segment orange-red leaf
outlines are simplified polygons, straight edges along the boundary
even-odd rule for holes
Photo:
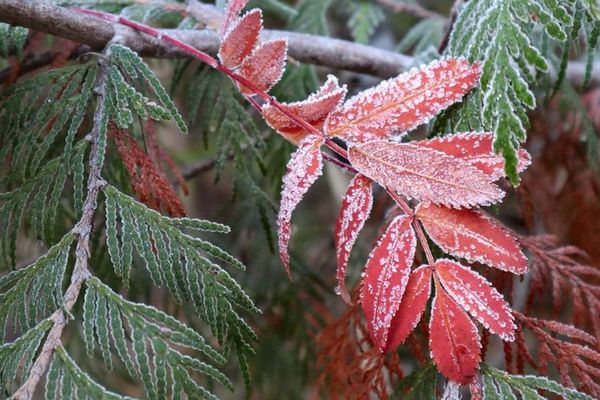
[[[335,230],[335,239],[337,258],[337,285],[336,290],[347,303],[351,303],[350,297],[345,285],[345,281],[347,265],[351,250],[360,231],[363,227],[370,213],[373,201],[372,188],[372,181],[368,178],[358,173],[350,183],[343,199],[340,211],[337,220]]]
[[[408,131],[427,121],[450,105],[458,101],[477,84],[480,74],[480,65],[472,65],[463,59],[448,58],[443,60],[435,61],[419,69],[414,69],[395,78],[385,81],[370,89],[362,92],[349,100],[339,109],[331,114],[326,123],[325,128],[328,135],[340,137],[350,142],[357,143],[389,138],[392,133]]]
[[[287,49],[287,39],[276,39],[264,43],[253,51],[250,55],[246,57],[239,70],[239,74],[254,84],[260,90],[267,92],[273,85],[279,81],[284,71]],[[254,92],[242,85],[238,85],[242,94],[250,95]]]
[[[222,64],[229,68],[234,68],[238,66],[243,62],[245,58],[251,54],[258,41],[260,32],[262,28],[262,12],[258,9],[253,9],[247,13],[235,23],[225,35],[223,39],[220,47],[218,56]]]
[[[496,221],[479,211],[465,209],[457,210],[431,204],[420,204],[416,210],[416,216],[423,224],[431,239],[445,252],[455,256],[463,258],[471,262],[476,261],[516,274],[522,274],[527,272],[527,259],[521,250],[517,240]]]
[[[435,272],[441,283],[450,296],[490,331],[500,336],[504,341],[514,341],[514,332],[516,328],[510,306],[496,289],[482,276],[468,268],[448,259],[440,259],[433,266]]]
[[[278,226],[279,246],[279,255],[289,276],[290,274],[289,264],[288,245],[291,232],[291,216],[293,211],[304,195],[321,174],[323,165],[322,155],[320,149],[324,141],[321,137],[312,135],[306,138],[302,141],[297,149],[292,155],[290,160],[287,165],[287,172],[283,179],[283,183],[280,206],[277,221]]]
[[[386,351],[393,351],[404,342],[417,325],[424,311],[431,292],[431,284],[432,270],[429,265],[424,265],[414,270],[410,275],[405,292],[395,316],[392,320],[389,332]]]
[[[230,0],[227,5],[222,21],[220,31],[220,35],[222,39],[228,30],[230,29],[243,8],[245,7],[249,0]]]
[[[352,165],[360,172],[388,188],[413,199],[430,201],[434,203],[458,208],[492,204],[500,200],[505,193],[492,182],[489,176],[462,160],[444,154],[439,151],[409,144],[392,143],[387,141],[374,141],[350,147],[349,152],[349,159]]]
[[[328,115],[343,101],[347,91],[345,85],[340,87],[335,76],[329,75],[327,80],[323,86],[316,92],[310,95],[306,100],[292,103],[282,103],[283,107],[304,120],[317,129],[322,130],[323,124]],[[264,106],[262,110],[263,116],[269,125],[288,140],[296,144],[309,133],[287,116],[269,104]]]
[[[444,137],[427,140],[411,142],[412,144],[437,150],[449,155],[465,160],[475,167],[489,175],[495,180],[505,176],[503,156],[494,153],[493,148],[494,134],[489,132],[476,132],[472,133],[457,134]],[[518,149],[518,164],[517,168],[519,173],[525,170],[531,162],[531,158],[528,152],[524,149]]]
[[[385,351],[391,321],[398,309],[406,287],[414,257],[416,245],[416,239],[414,231],[411,226],[411,217],[404,215],[394,218],[378,241],[371,253],[365,267],[365,272],[360,294],[362,306],[368,325],[371,338],[381,351]]]
[[[481,346],[477,328],[473,322],[463,309],[444,291],[440,284],[436,281],[436,291],[432,307],[429,329],[429,344],[432,357],[437,368],[446,378],[461,384],[466,384],[471,382],[475,375],[481,360]]]

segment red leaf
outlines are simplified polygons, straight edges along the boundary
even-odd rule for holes
[[[429,329],[429,344],[432,357],[439,371],[450,380],[463,384],[470,383],[475,375],[481,360],[481,346],[477,328],[473,322],[465,312],[444,290],[436,280],[436,293],[433,301]]]
[[[411,198],[430,201],[434,203],[458,208],[492,204],[500,200],[505,193],[491,181],[490,177],[464,161],[444,154],[438,151],[409,144],[392,143],[387,141],[374,141],[350,147],[349,152],[349,159],[351,163],[358,171],[376,181],[389,189]]]
[[[423,224],[431,239],[445,252],[455,256],[463,258],[471,262],[476,261],[516,274],[522,274],[527,272],[527,259],[521,250],[517,240],[497,222],[479,211],[465,209],[457,210],[431,204],[421,203],[416,210],[416,216]]]
[[[480,65],[470,65],[466,60],[450,58],[433,62],[419,69],[414,69],[395,78],[383,82],[378,85],[355,96],[346,102],[344,106],[331,114],[326,123],[325,128],[328,135],[341,137],[350,142],[359,143],[380,139],[388,139],[393,132],[404,132],[424,123],[450,105],[458,101],[477,84],[480,74]]]
[[[304,195],[322,173],[323,162],[320,148],[324,141],[321,137],[312,135],[304,139],[296,150],[292,155],[287,165],[287,172],[283,179],[283,184],[281,197],[280,208],[277,219],[279,239],[279,253],[287,273],[291,276],[289,266],[288,243],[290,238],[291,222],[291,216],[293,211]]]
[[[416,237],[411,225],[411,217],[404,215],[395,217],[387,228],[386,232],[381,236],[371,253],[365,267],[365,273],[361,289],[361,301],[368,325],[370,334],[375,344],[383,351],[386,347],[388,333],[392,319],[398,309],[406,287],[414,257],[416,245]]]
[[[494,154],[493,147],[494,134],[487,132],[476,132],[474,133],[465,133],[427,140],[411,142],[412,144],[437,150],[451,156],[457,157],[469,162],[470,164],[489,175],[495,180],[505,176],[504,167],[504,158],[500,155]],[[519,173],[525,170],[531,162],[531,158],[528,152],[524,149],[518,149],[518,164],[517,168]]]
[[[243,8],[245,7],[249,0],[230,0],[227,5],[224,16],[221,23],[220,34],[221,38],[223,38],[228,30],[229,30],[240,13]]]
[[[350,304],[351,300],[345,285],[345,281],[347,265],[351,250],[360,231],[363,227],[370,213],[373,204],[372,185],[372,181],[363,175],[357,174],[350,183],[343,199],[340,211],[337,219],[335,231],[335,238],[337,258],[337,285],[336,290],[341,296],[343,300]]]
[[[346,95],[347,90],[345,86],[340,87],[335,76],[329,75],[325,84],[316,92],[310,95],[306,100],[292,103],[282,103],[283,107],[304,120],[317,129],[322,130],[323,124],[328,115],[339,105]],[[306,130],[276,108],[268,104],[264,106],[262,110],[264,118],[271,127],[291,142],[296,144],[308,134]]]
[[[432,270],[429,265],[424,265],[412,271],[409,278],[404,295],[395,316],[392,320],[388,337],[386,351],[393,351],[404,342],[417,325],[424,311],[431,292],[431,282]]]
[[[234,68],[240,65],[247,56],[252,52],[258,41],[260,32],[262,28],[262,12],[258,9],[253,9],[247,13],[232,26],[223,39],[220,47],[218,56],[222,64],[229,68]]]
[[[266,92],[280,79],[284,71],[287,49],[287,39],[276,39],[264,43],[253,51],[244,61],[240,67],[239,74],[254,84],[259,89]],[[251,95],[253,91],[241,85],[238,85],[242,94]]]
[[[467,311],[490,331],[500,336],[504,341],[514,341],[514,332],[516,328],[510,306],[496,289],[483,277],[470,269],[451,260],[442,259],[437,261],[433,266],[436,274],[446,291]]]

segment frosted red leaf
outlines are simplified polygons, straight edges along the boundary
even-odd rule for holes
[[[447,294],[436,280],[436,291],[432,306],[429,328],[429,345],[432,358],[438,370],[447,378],[461,384],[469,384],[475,376],[481,361],[481,346],[477,328],[473,322],[463,309]]]
[[[404,342],[417,325],[424,311],[430,296],[431,290],[431,284],[432,270],[429,265],[425,265],[416,269],[410,274],[404,295],[397,311],[391,322],[386,351],[393,351]]]
[[[342,299],[350,304],[351,300],[345,285],[346,270],[349,257],[353,246],[370,213],[373,204],[372,185],[372,181],[363,175],[357,174],[350,183],[343,199],[339,214],[337,218],[335,230],[335,239],[337,258],[337,274],[336,272],[337,283],[336,292],[341,295]]]
[[[267,92],[273,85],[279,81],[284,71],[287,49],[287,40],[283,39],[276,39],[264,43],[253,51],[248,57],[246,57],[239,70],[239,74],[254,84],[259,90]],[[248,95],[253,94],[253,90],[249,89],[242,85],[238,85],[242,93]]]
[[[220,47],[218,56],[222,64],[229,68],[234,68],[240,65],[248,55],[250,55],[258,42],[260,32],[262,28],[262,12],[258,9],[253,9],[247,13],[235,23],[227,33],[223,39]]]
[[[221,25],[219,33],[221,38],[223,38],[228,30],[232,27],[235,21],[243,8],[245,7],[249,0],[230,0],[227,5]]]
[[[288,274],[290,276],[288,247],[291,231],[291,216],[293,211],[307,191],[322,173],[323,162],[320,148],[324,141],[321,137],[312,135],[304,139],[296,150],[292,155],[287,165],[287,172],[283,179],[280,207],[277,219],[279,240],[278,240],[280,257]]]
[[[419,200],[423,200],[456,208],[480,205],[487,205],[498,202],[504,196],[504,192],[492,182],[489,176],[462,160],[444,154],[439,151],[409,144],[392,143],[387,141],[374,141],[354,146],[351,146],[348,153],[350,162],[355,169],[389,189],[411,198]]]
[[[463,258],[471,262],[475,261],[510,272],[517,274],[523,274],[527,272],[528,266],[527,259],[523,253],[516,239],[500,224],[490,217],[477,210],[462,209],[458,210],[432,204],[421,203],[416,210],[416,216],[423,224],[430,238],[446,253]]]
[[[475,167],[489,175],[495,180],[505,176],[503,156],[494,153],[493,148],[494,134],[489,132],[474,132],[472,133],[464,133],[426,140],[411,142],[412,144],[437,150],[449,155],[465,160]],[[518,149],[518,162],[517,169],[519,173],[525,170],[531,162],[531,157],[525,149]]]
[[[401,215],[394,218],[378,241],[371,253],[365,267],[360,296],[363,310],[368,324],[369,332],[373,341],[381,351],[385,351],[391,321],[398,309],[406,287],[414,257],[416,245],[416,237],[411,225],[411,216]]]
[[[480,74],[480,65],[472,65],[463,59],[449,58],[435,61],[418,69],[413,69],[392,79],[387,80],[372,88],[362,92],[347,101],[344,106],[332,113],[325,124],[325,130],[328,135],[340,137],[350,142],[357,143],[389,138],[392,133],[408,131],[426,122],[450,105],[458,101],[477,84]]]
[[[340,87],[337,79],[334,75],[329,75],[327,80],[323,86],[316,92],[310,95],[306,100],[292,103],[282,103],[282,106],[294,114],[307,122],[318,130],[322,130],[323,124],[328,115],[342,102],[346,94],[347,90],[345,86]],[[297,144],[300,140],[306,136],[308,132],[287,116],[271,105],[265,105],[262,110],[263,116],[268,124],[285,138],[293,143]]]
[[[476,319],[490,331],[498,335],[505,341],[513,341],[516,327],[510,306],[499,292],[482,276],[468,268],[448,259],[439,259],[433,266],[435,273],[447,293],[469,313],[472,317]]]

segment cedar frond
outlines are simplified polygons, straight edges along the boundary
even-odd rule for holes
[[[107,390],[94,381],[92,378],[81,369],[62,346],[57,347],[48,371],[45,388],[45,398],[49,400],[79,399],[105,400],[134,400],[130,397],[122,396]]]
[[[484,400],[492,400],[515,399],[517,394],[524,399],[541,399],[548,398],[553,399],[556,395],[560,395],[564,400],[592,400],[592,397],[565,387],[547,378],[529,375],[512,375],[487,365],[483,364],[481,370],[481,377],[483,396]],[[539,394],[543,392],[549,394],[543,397]]]
[[[139,198],[141,202],[158,211],[163,211],[172,216],[180,217],[185,215],[185,210],[174,189],[164,173],[160,165],[160,160],[152,159],[138,144],[136,140],[122,129],[114,125],[109,128],[109,135],[114,141],[129,176],[132,190]],[[157,145],[149,148],[153,148],[164,158],[164,154]],[[147,134],[146,137],[154,137]]]
[[[19,230],[22,225],[42,239],[47,243],[51,243],[54,239],[56,220],[62,193],[68,176],[72,176],[74,184],[73,205],[75,213],[79,213],[83,202],[83,180],[84,170],[83,159],[87,146],[87,142],[82,141],[75,146],[71,165],[68,165],[67,153],[48,162],[40,169],[36,175],[26,180],[12,191],[0,193],[0,224],[6,228],[0,236],[0,256],[7,266],[14,266],[16,257],[16,243]]]
[[[552,301],[552,318],[559,319],[565,308],[565,291],[572,303],[572,310],[570,314],[570,320],[577,326],[584,329],[588,329],[600,338],[600,322],[597,317],[600,313],[600,270],[581,261],[587,258],[583,251],[573,246],[560,246],[556,237],[547,235],[543,236],[521,237],[520,242],[531,254],[531,282],[525,310],[525,314],[530,315],[534,303],[540,304],[545,297],[543,293],[549,293]]]
[[[481,61],[482,69],[481,86],[466,97],[462,104],[454,106],[437,121],[436,131],[443,131],[447,123],[453,131],[485,130],[495,132],[496,137],[494,145],[495,152],[502,153],[506,160],[505,169],[512,183],[518,183],[517,164],[517,150],[519,143],[525,141],[528,122],[527,111],[533,109],[537,103],[532,87],[539,82],[539,77],[548,74],[552,60],[544,48],[550,42],[562,51],[563,56],[556,66],[558,73],[555,88],[561,84],[566,70],[570,43],[575,42],[581,29],[588,32],[597,24],[593,2],[563,1],[512,0],[508,1],[484,0],[467,3],[463,6],[453,27],[447,53],[456,56],[465,56],[470,62]]]
[[[71,245],[74,239],[73,234],[67,234],[63,239],[51,248],[42,256],[28,266],[14,271],[0,278],[0,328],[4,333],[12,316],[15,332],[19,324],[22,333],[57,309],[62,299],[62,287],[70,252]]]
[[[316,338],[316,342],[319,352],[317,362],[321,369],[317,387],[331,399],[366,398],[373,396],[379,399],[385,399],[389,398],[388,381],[396,381],[402,378],[403,373],[400,367],[400,359],[398,353],[384,354],[371,342],[366,323],[362,315],[360,305],[353,306],[340,317],[330,321]]]
[[[598,353],[598,339],[574,327],[555,321],[550,321],[533,318],[514,312],[521,335],[525,328],[533,334],[538,344],[538,352],[534,363],[531,355],[526,348],[518,346],[517,357],[522,357],[521,353],[526,352],[525,356],[530,364],[542,374],[548,374],[548,365],[553,365],[556,369],[563,384],[569,387],[576,387],[580,390],[595,397],[600,397],[600,353]]]
[[[127,301],[97,279],[93,277],[87,281],[87,287],[84,306],[84,336],[88,353],[91,357],[97,343],[106,365],[112,369],[113,350],[133,378],[141,378],[148,398],[168,398],[169,388],[180,386],[186,395],[191,396],[198,392],[209,398],[216,398],[212,394],[189,378],[188,370],[196,371],[219,382],[233,391],[233,386],[227,377],[213,366],[202,361],[195,356],[190,356],[179,351],[176,346],[182,347],[201,352],[213,362],[224,363],[226,359],[208,344],[197,332],[181,323],[176,319],[150,306]],[[180,393],[171,393],[174,397]]]
[[[23,54],[23,49],[25,46],[29,30],[27,28],[19,27],[14,27],[4,23],[0,23],[0,57],[8,57],[11,51],[15,51],[20,59]]]
[[[244,268],[243,264],[235,258],[211,243],[184,232],[183,230],[227,233],[230,229],[224,225],[196,219],[164,217],[109,185],[105,187],[107,240],[110,256],[116,272],[128,286],[133,257],[133,248],[139,254],[151,276],[154,283],[158,286],[165,284],[178,303],[187,300],[191,301],[202,318],[210,327],[213,333],[226,350],[233,349],[237,354],[243,368],[247,369],[246,360],[253,351],[250,344],[256,337],[252,329],[240,315],[240,311],[260,313],[248,296],[231,276],[221,267],[210,259],[217,259],[240,269]]]
[[[14,341],[10,343],[6,343],[0,346],[0,383],[2,387],[2,393],[8,397],[19,386],[20,382],[27,377],[35,356],[42,340],[48,330],[52,325],[51,321],[47,319],[41,322]]]
[[[110,112],[115,118],[117,124],[122,128],[128,128],[133,121],[132,110],[143,119],[149,117],[155,120],[173,120],[183,134],[187,133],[187,126],[170,97],[154,73],[135,52],[124,46],[113,43],[107,51],[115,65],[110,66],[109,108]],[[149,90],[156,98],[158,102],[151,101],[141,93]],[[132,82],[143,82],[140,91],[129,83],[125,76]]]

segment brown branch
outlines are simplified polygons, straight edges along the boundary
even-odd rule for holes
[[[411,57],[389,51],[338,39],[293,32],[273,30],[263,30],[263,39],[268,40],[274,38],[287,38],[289,45],[289,55],[298,61],[384,77],[390,77],[396,75],[410,66],[413,60]],[[115,34],[115,24],[81,14],[65,8],[39,2],[20,0],[0,0],[0,21],[33,29],[89,45],[94,49],[103,49]],[[119,42],[144,56],[175,58],[190,57],[180,50],[129,29],[119,29],[120,38]],[[216,54],[219,44],[218,34],[212,30],[184,30],[168,29],[163,32],[208,53]]]
[[[82,217],[72,231],[78,238],[75,253],[75,263],[70,283],[63,297],[63,305],[48,318],[54,323],[45,340],[42,348],[30,370],[28,378],[11,398],[18,400],[26,400],[31,399],[36,387],[47,368],[55,349],[61,344],[61,338],[64,328],[68,324],[70,314],[79,296],[83,282],[91,276],[88,266],[90,255],[90,236],[93,226],[93,218],[97,205],[97,200],[100,189],[105,183],[100,175],[101,167],[98,162],[100,151],[97,141],[102,123],[102,115],[106,112],[104,99],[107,79],[104,61],[100,60],[100,73],[95,91],[97,99],[97,106],[94,116],[94,125],[89,136],[92,143],[92,147],[89,160],[90,169],[87,187],[87,194],[83,207]]]
[[[0,21],[33,29],[89,45],[94,49],[103,49],[115,34],[117,29],[120,36],[119,42],[144,56],[171,58],[190,58],[187,54],[169,45],[129,29],[121,29],[110,22],[84,15],[65,8],[34,1],[18,0],[0,0]],[[413,64],[412,57],[386,50],[338,39],[293,32],[274,30],[264,30],[263,39],[287,38],[289,43],[289,55],[298,61],[333,68],[368,74],[384,78],[395,76]],[[212,30],[186,30],[168,29],[162,31],[201,50],[215,55],[219,45],[218,34]],[[567,77],[571,82],[578,83],[583,81],[585,67],[583,63],[571,62],[567,70]],[[193,14],[199,18],[203,18],[203,23],[212,26],[217,15],[206,6]],[[600,63],[596,63],[591,84],[600,84]],[[191,7],[190,14],[195,10]]]
[[[418,18],[426,19],[429,18],[436,18],[445,19],[444,16],[436,12],[427,9],[417,3],[407,3],[402,1],[396,0],[377,0],[378,3],[392,11],[396,13],[404,13],[409,14]]]

